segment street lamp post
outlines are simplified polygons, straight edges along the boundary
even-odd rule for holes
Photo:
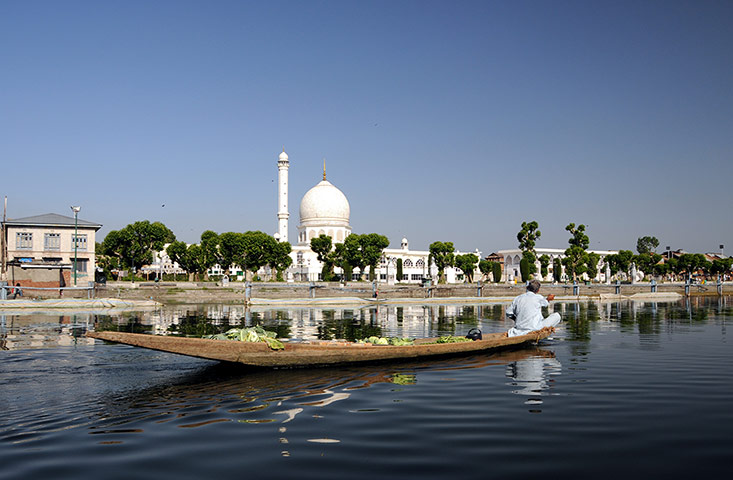
[[[81,206],[71,206],[72,211],[74,212],[75,226],[73,241],[74,245],[74,262],[73,266],[74,276],[74,286],[77,287],[77,258],[78,240],[77,236],[78,224],[78,214],[80,210]]]

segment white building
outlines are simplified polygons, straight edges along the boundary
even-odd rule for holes
[[[2,225],[4,251],[3,256],[3,273],[8,281],[19,283],[24,286],[48,287],[82,285],[86,286],[88,281],[94,281],[96,233],[103,225],[71,216],[49,213],[41,215],[7,220]]]
[[[536,248],[535,251],[537,259],[535,263],[537,271],[535,275],[540,281],[553,281],[554,261],[558,259],[562,260],[565,256],[565,249],[540,248]],[[503,258],[503,264],[502,281],[507,282],[521,281],[520,264],[523,252],[519,249],[510,249],[508,250],[500,250],[496,253]],[[609,278],[608,272],[601,268],[605,263],[605,257],[612,254],[617,254],[619,251],[597,250],[589,250],[588,253],[597,253],[600,257],[598,267],[598,274],[592,280],[603,282],[608,282]],[[548,267],[548,275],[544,278],[542,278],[539,258],[543,255],[547,255],[550,259]],[[567,278],[563,265],[561,274],[563,279]]]
[[[316,281],[321,279],[322,264],[310,247],[310,241],[322,234],[330,236],[333,243],[342,243],[352,232],[350,221],[350,206],[346,195],[326,179],[326,170],[324,161],[322,180],[305,193],[300,204],[300,222],[298,226],[298,237],[292,248],[291,257],[293,261],[292,265],[286,272],[287,281]],[[437,266],[427,266],[429,251],[410,251],[407,239],[403,237],[400,248],[384,249],[382,260],[377,272],[379,280],[391,283],[398,281],[410,283],[420,283],[425,276],[437,277]],[[278,232],[273,236],[280,241],[288,241],[288,180],[289,158],[284,151],[278,156]],[[452,267],[445,270],[446,282],[451,283],[463,281],[463,271]],[[396,279],[398,259],[402,259],[403,270],[401,279]],[[359,279],[359,269],[353,273],[353,280]],[[482,253],[476,249],[475,253],[480,260]],[[335,273],[343,273],[337,267]]]

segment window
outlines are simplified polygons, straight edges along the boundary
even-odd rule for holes
[[[409,259],[407,259],[403,261],[403,267],[408,268],[413,266],[413,262]]]
[[[409,275],[407,274],[403,274],[401,280],[405,281],[409,280]]]
[[[418,259],[415,265],[419,268],[423,268],[425,263],[424,263],[423,259]]]
[[[82,234],[80,235],[76,235],[76,246],[77,250],[86,251],[87,249],[87,236],[86,234]],[[73,236],[72,234],[72,249],[73,247]]]
[[[423,274],[411,274],[411,280],[416,281],[421,281],[423,276],[421,275]]]
[[[76,272],[81,273],[87,273],[88,259],[77,259],[76,262]],[[73,258],[72,260],[72,265],[73,263]]]
[[[53,250],[54,251],[60,250],[60,234],[56,233],[46,233],[44,236],[44,250],[49,251]]]
[[[16,249],[28,249],[28,250],[32,249],[32,233],[28,232],[16,232]]]
[[[380,280],[385,281],[387,280],[387,275],[385,274],[380,274]]]

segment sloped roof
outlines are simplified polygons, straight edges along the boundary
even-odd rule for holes
[[[51,226],[72,227],[75,225],[75,221],[74,217],[51,213],[15,219],[8,219],[5,223],[10,226]],[[77,225],[81,227],[93,228],[97,230],[103,226],[100,224],[80,219],[78,219]]]

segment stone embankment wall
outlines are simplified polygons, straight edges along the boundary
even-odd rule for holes
[[[223,286],[212,283],[178,282],[146,283],[113,282],[97,289],[96,297],[116,298],[146,300],[152,299],[166,304],[225,303],[243,303],[245,296],[245,285],[241,283],[233,283]],[[335,283],[317,283],[314,293],[306,282],[293,284],[283,283],[261,282],[252,284],[251,298],[263,299],[311,298],[312,293],[315,298],[355,297],[364,298],[372,298],[372,284],[368,282],[355,282],[342,285]],[[414,285],[392,285],[378,284],[378,298],[383,299],[412,298],[428,298],[428,292],[426,288]],[[476,284],[436,285],[432,291],[433,298],[457,297],[477,297],[479,292]],[[481,290],[481,297],[500,297],[511,298],[526,291],[524,285],[484,284]],[[580,284],[578,294],[582,297],[598,297],[602,294],[615,294],[615,285],[595,284],[590,285]],[[543,284],[540,293],[544,295],[552,294],[565,297],[574,295],[572,285],[557,284]],[[633,285],[627,284],[621,285],[621,294],[629,296],[638,293],[651,293],[651,286],[647,283]],[[691,285],[690,295],[718,295],[715,282],[702,285]],[[673,292],[685,295],[684,285],[677,283],[657,284],[657,292]],[[723,294],[733,295],[733,283],[723,284]]]

